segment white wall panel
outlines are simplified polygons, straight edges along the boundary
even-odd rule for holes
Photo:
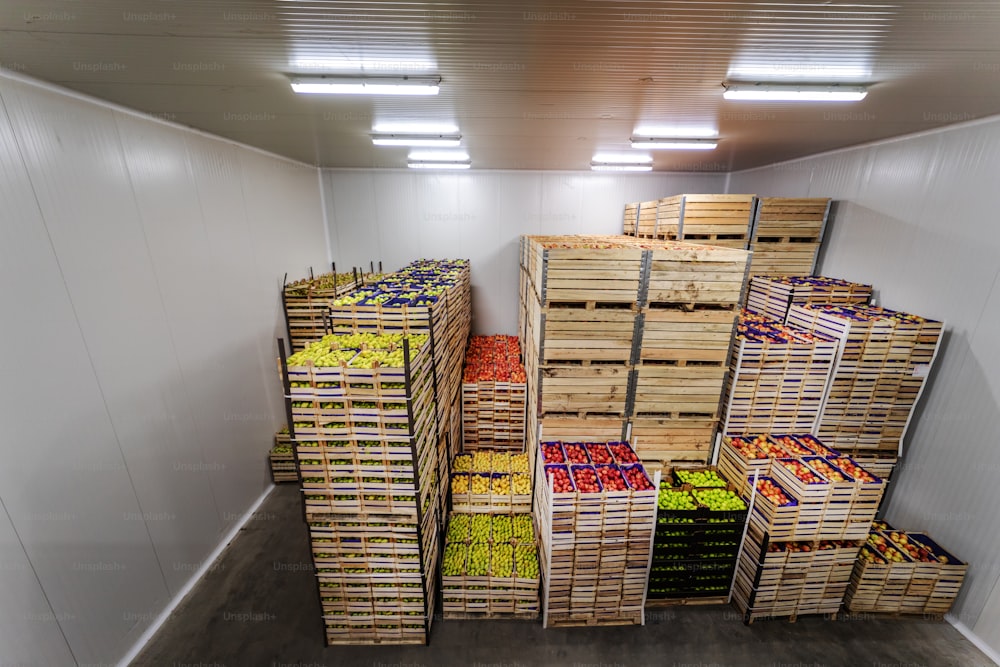
[[[102,330],[108,337],[133,336],[132,343],[117,351],[102,340],[100,315],[118,300],[139,299],[144,276],[140,271],[136,284],[121,285],[129,259],[111,257],[115,232],[122,233],[122,250],[146,254],[133,229],[115,229],[107,216],[136,216],[125,174],[110,112],[56,98],[19,85],[5,86],[2,95],[18,145],[6,137],[3,161],[25,159],[25,174],[5,167],[4,232],[16,236],[3,246],[4,311],[27,325],[2,327],[4,348],[23,352],[4,356],[2,408],[12,462],[0,468],[4,501],[62,630],[79,662],[97,662],[122,653],[136,633],[138,614],[167,600],[167,591],[119,445],[119,438],[132,437],[132,426],[145,422],[148,428],[154,415],[146,406],[156,396],[142,372],[149,368],[138,359],[145,333],[156,343],[156,333],[117,319],[108,324],[123,326],[123,334]],[[98,386],[98,369],[128,377],[127,360],[136,363],[131,397]],[[119,409],[120,423],[112,425],[112,405]],[[39,206],[24,200],[34,191]],[[133,206],[132,212],[115,211],[117,206]]]
[[[474,331],[478,333],[515,333],[517,319],[518,259],[518,237],[523,234],[621,234],[624,203],[646,201],[684,192],[722,193],[726,180],[724,174],[612,175],[583,172],[465,172],[460,174],[338,169],[323,171],[327,214],[333,257],[340,269],[380,259],[390,271],[420,257],[465,257],[472,260]]]
[[[1000,120],[992,120],[730,175],[730,192],[752,189],[761,195],[828,196],[836,200],[820,267],[822,274],[873,283],[884,306],[945,320],[948,328],[939,359],[909,432],[903,460],[891,485],[886,518],[901,529],[925,530],[970,563],[969,575],[953,613],[987,642],[1000,651],[1000,517],[994,509],[1000,501],[1000,488],[996,483],[1000,452],[994,443],[1000,424],[1000,360],[995,342],[1000,339],[1000,241],[995,204],[996,173],[1000,173]]]
[[[69,665],[75,662],[57,621],[57,617],[46,599],[36,576],[5,509],[0,506],[0,588],[3,592],[3,599],[0,603],[0,652],[6,664]]]
[[[47,88],[0,77],[0,281],[0,308],[23,326],[0,327],[0,345],[20,352],[0,357],[0,421],[5,427],[5,465],[0,467],[0,497],[10,517],[10,532],[0,519],[0,556],[13,562],[20,546],[9,538],[17,530],[34,584],[16,567],[2,573],[4,596],[0,599],[1,641],[18,631],[17,651],[0,645],[0,657],[16,659],[26,650],[27,664],[109,664],[122,656],[269,483],[265,454],[284,417],[275,365],[275,337],[283,333],[279,292],[283,272],[303,274],[309,265],[325,269],[328,256],[317,170],[145,119]]]

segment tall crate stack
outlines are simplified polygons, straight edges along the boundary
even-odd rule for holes
[[[281,367],[293,440],[302,480],[304,504],[328,644],[425,643],[433,617],[440,528],[437,469],[437,429],[430,336],[345,334],[330,336],[285,360]]]
[[[751,275],[773,275],[804,276],[813,275],[827,221],[831,203],[829,198],[759,198],[756,208],[749,250],[753,252]]]
[[[746,310],[785,324],[789,310],[793,305],[813,303],[820,304],[865,305],[871,302],[873,292],[872,286],[833,278],[800,276],[752,276],[746,302]]]
[[[437,412],[439,477],[446,480],[448,463],[461,442],[461,399],[462,359],[471,324],[471,293],[469,264],[467,260],[421,260],[341,298],[328,310],[328,321],[333,332],[420,333],[431,335],[434,388]],[[440,503],[443,507],[446,501],[446,485],[442,485]]]
[[[902,440],[940,344],[944,324],[914,315],[869,306],[808,304],[791,306],[788,317],[789,324],[839,340],[838,356],[816,431],[821,439],[835,449],[857,455],[894,457],[901,449]]]
[[[647,253],[648,277],[644,290],[636,346],[632,401],[628,434],[643,460],[707,462],[720,416],[720,404],[727,369],[728,353],[733,340],[740,303],[745,291],[749,253],[742,250],[664,241],[650,247]]]
[[[711,195],[687,194],[663,198],[658,201],[655,238],[666,240],[678,240],[707,245],[744,249],[748,248],[757,199],[755,195]]]
[[[529,452],[536,443],[538,424],[546,438],[579,439],[635,439],[643,459],[706,461],[717,424],[728,352],[746,279],[747,251],[674,242],[614,237],[571,236],[567,237],[524,237],[521,245],[525,291],[521,305],[524,336],[523,347],[528,380],[528,426]]]
[[[719,469],[736,479],[753,507],[737,570],[733,598],[748,624],[758,618],[836,613],[841,608],[854,564],[884,494],[885,481],[867,471],[850,458],[830,449],[811,435],[765,435],[724,438]]]
[[[523,451],[525,438],[525,415],[527,395],[526,377],[517,336],[472,336],[465,357],[465,366],[462,388],[463,424],[462,445],[464,450],[488,448]]]
[[[837,341],[821,334],[802,331],[745,311],[741,314],[736,340],[732,351],[726,387],[722,432],[727,435],[754,433],[803,433],[812,431],[816,425],[837,352]]]
[[[645,597],[651,559],[656,510],[657,489],[640,464],[618,464],[610,454],[598,454],[599,460],[612,460],[611,464],[595,464],[582,444],[541,443],[536,458],[535,506],[540,540],[540,556],[543,579],[542,608],[544,626],[644,624]],[[589,443],[587,448],[600,446],[609,447],[601,443]],[[625,443],[607,443],[620,446]]]
[[[304,349],[307,344],[319,340],[326,332],[326,318],[327,310],[337,298],[354,290],[361,281],[356,271],[347,274],[332,272],[285,284],[282,290],[282,300],[290,346],[294,352]]]

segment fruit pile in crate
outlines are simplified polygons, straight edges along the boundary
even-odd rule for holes
[[[816,437],[806,434],[784,435],[783,434],[723,437],[719,460],[719,469],[736,484],[744,497],[749,497],[753,475],[758,474],[757,490],[760,495],[754,505],[750,521],[774,540],[863,539],[874,519],[885,490],[886,482],[866,469],[851,458],[827,447]]]
[[[299,481],[299,476],[296,466],[294,449],[292,445],[288,429],[286,427],[274,435],[274,444],[269,453],[270,468],[273,482],[278,483]]]
[[[968,565],[955,557],[924,533],[898,531],[883,522],[875,522],[873,529],[859,555],[853,571],[845,602],[847,609],[853,613],[876,612],[933,615],[943,615],[949,612],[963,584]]]
[[[451,506],[454,511],[480,513],[507,512],[531,512],[532,484],[528,454],[491,450],[476,450],[457,455],[452,463],[451,486]]]
[[[328,273],[288,283],[283,286],[282,298],[287,328],[290,338],[289,344],[293,351],[304,349],[308,344],[321,338],[326,332],[326,319],[327,309],[336,298],[353,290],[366,279],[374,279],[379,277],[373,274],[364,275],[355,270],[349,273]]]
[[[723,432],[728,435],[769,432],[808,432],[815,428],[838,349],[836,340],[823,335],[793,328],[762,316],[742,311],[737,327],[737,335],[731,355],[724,399]]]
[[[618,624],[627,623],[641,624],[654,530],[657,491],[633,450],[625,443],[574,443],[544,442],[536,457],[535,504],[540,536],[540,553],[544,581],[542,610],[545,626]]]
[[[526,377],[518,340],[514,335],[472,336],[466,351],[462,390],[463,428],[463,449],[468,450],[479,448],[499,448],[523,451],[525,434]]]
[[[835,614],[840,610],[862,542],[858,540],[806,541],[771,541],[769,535],[752,526],[743,545],[733,592],[733,600],[742,612],[746,623],[762,618],[788,617],[794,620],[798,615],[813,614]]]
[[[747,513],[747,506],[731,484],[721,477],[715,469],[687,470],[675,468],[672,472],[672,483],[665,480],[660,482],[656,529],[647,601],[727,596],[730,588]]]
[[[532,516],[528,514],[480,514],[452,513],[448,521],[441,569],[442,577],[441,584],[444,618],[485,617],[537,618],[539,607],[539,561]]]
[[[285,359],[282,368],[291,423],[289,433],[301,474],[305,508],[322,602],[327,644],[374,643],[425,643],[433,614],[434,590],[440,523],[436,437],[437,429],[429,335],[353,333],[327,336]]]

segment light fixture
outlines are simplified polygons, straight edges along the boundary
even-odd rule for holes
[[[707,138],[698,138],[676,137],[672,138],[650,137],[631,137],[630,141],[632,148],[647,149],[710,150],[717,147],[717,139]]]
[[[454,147],[460,145],[461,135],[457,134],[450,135],[442,134],[391,134],[371,134],[373,144],[379,146],[403,146],[426,147]]]
[[[863,86],[854,85],[848,86],[843,85],[756,83],[752,84],[732,84],[725,87],[724,98],[728,100],[759,101],[816,101],[825,102],[858,101],[864,98],[867,94],[867,89]]]
[[[438,95],[441,78],[437,76],[418,76],[399,75],[395,76],[322,76],[292,77],[291,86],[296,93],[309,94],[396,95]]]
[[[465,161],[409,160],[407,166],[412,169],[434,169],[457,170],[471,169],[471,161]]]
[[[591,164],[591,170],[596,171],[609,171],[632,172],[648,172],[653,170],[653,164],[627,163],[593,162]]]

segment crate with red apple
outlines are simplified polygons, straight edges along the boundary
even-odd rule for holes
[[[513,336],[496,335],[492,336],[472,336],[466,350],[462,382],[463,447],[466,451],[482,447],[510,449],[521,451],[524,445],[525,413],[527,390],[525,369],[520,358],[520,348],[517,338]]]

